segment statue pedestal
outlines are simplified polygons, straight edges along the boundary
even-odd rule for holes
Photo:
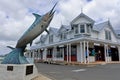
[[[38,75],[38,72],[36,66],[33,64],[0,64],[0,80],[30,80]]]

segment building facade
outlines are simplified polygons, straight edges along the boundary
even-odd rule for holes
[[[74,62],[87,63],[99,61],[109,62],[114,61],[120,61],[120,32],[119,30],[115,31],[112,26],[109,20],[101,23],[95,23],[95,21],[83,13],[81,13],[81,14],[71,21],[70,25],[61,25],[61,27],[59,29],[55,28],[49,28],[49,34],[43,35],[41,35],[40,39],[37,43],[36,41],[36,45],[31,47],[31,50],[28,51],[27,56],[29,57],[33,57],[37,60],[50,61],[59,61]]]

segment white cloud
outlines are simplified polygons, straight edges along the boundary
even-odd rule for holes
[[[120,23],[119,24],[120,18],[119,14],[120,12],[120,1],[118,0],[97,0],[89,0],[89,3],[88,0],[0,0],[0,34],[0,54],[6,51],[7,53],[7,48],[4,47],[10,45],[16,46],[14,45],[18,42],[17,41],[21,36],[27,29],[32,23],[33,22],[35,18],[33,17],[31,13],[34,12],[41,14],[43,14],[50,10],[53,6],[55,3],[55,2],[59,1],[59,2],[56,8],[57,11],[56,12],[54,18],[51,23],[50,26],[54,27],[58,27],[62,24],[69,24],[70,20],[71,21],[77,16],[81,13],[81,8],[83,8],[83,12],[90,17],[96,21],[106,20],[109,18],[115,29],[120,29],[119,27]]]
[[[65,2],[65,1],[60,2],[59,9],[60,7],[60,13],[64,16],[68,23],[69,20],[69,22],[74,18],[80,14],[81,10],[81,8],[87,3],[85,1],[81,0],[69,0]]]
[[[55,1],[51,0],[45,0],[47,1],[41,0],[0,0],[0,17],[1,15],[0,22],[0,34],[1,32],[0,37],[0,54],[5,54],[5,50],[7,54],[9,50],[9,49],[5,47],[10,45],[14,47],[15,47],[15,46],[17,42],[17,41],[27,29],[33,22],[35,18],[34,17],[32,14],[33,12],[37,12],[38,13],[43,14],[50,9],[53,5],[52,1],[53,2]],[[12,42],[13,44],[10,43]]]
[[[21,33],[25,32],[25,30],[31,25],[28,23],[32,23],[34,18],[33,17],[25,16],[22,21],[19,21],[12,19],[7,20],[5,24],[4,24],[0,27],[1,29],[0,28],[0,33],[3,33],[1,34],[0,35],[0,37],[2,37],[0,40],[13,40],[14,41],[18,39],[18,37],[19,39],[22,34]]]
[[[119,9],[120,5],[119,6],[120,2],[119,0],[111,0],[113,1],[107,0],[102,1],[100,0],[94,0],[90,2],[84,7],[85,14],[86,13],[90,16],[97,21],[102,20],[100,19],[105,20],[106,20],[110,19],[111,23],[112,23],[114,28],[117,29],[115,28],[119,28],[119,24],[120,18],[119,14],[120,12],[120,7]]]

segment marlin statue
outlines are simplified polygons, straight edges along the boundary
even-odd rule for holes
[[[38,14],[34,13],[32,14],[34,15],[36,19],[35,20],[28,30],[24,33],[22,37],[19,39],[15,48],[8,46],[7,47],[13,50],[5,57],[5,58],[2,63],[3,64],[27,64],[29,63],[26,59],[24,55],[25,49],[28,43],[29,45],[30,43],[30,47],[32,45],[32,41],[37,37],[43,32],[46,31],[48,33],[49,33],[47,29],[47,27],[48,27],[50,23],[53,18],[55,11],[54,9],[57,4],[57,2],[50,11],[42,16]]]

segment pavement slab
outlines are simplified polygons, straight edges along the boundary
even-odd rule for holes
[[[44,75],[40,74],[38,76],[31,80],[53,80],[49,78]]]

